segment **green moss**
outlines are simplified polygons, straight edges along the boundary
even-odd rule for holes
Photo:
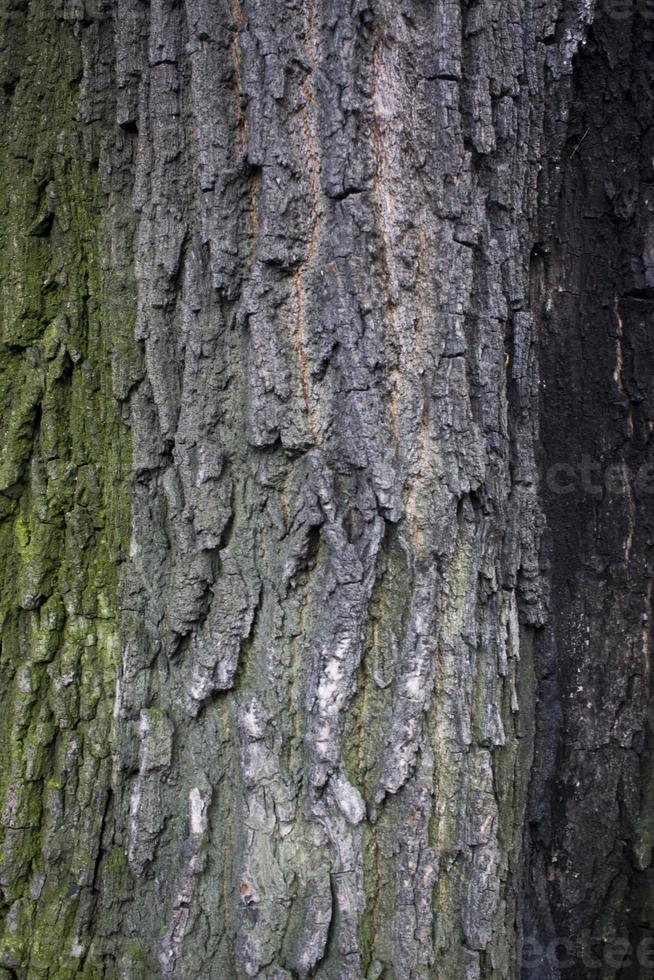
[[[31,454],[34,431],[38,409],[43,392],[44,385],[41,372],[32,369],[27,365],[21,365],[23,371],[17,378],[14,373],[14,382],[16,386],[11,392],[7,415],[2,416],[9,419],[3,429],[2,447],[0,451],[0,492],[14,489],[21,479],[26,464]],[[15,359],[11,358],[12,366]]]
[[[109,873],[121,874],[126,870],[127,864],[127,857],[124,848],[114,847],[108,854],[105,860],[105,871]]]
[[[401,655],[412,592],[412,577],[405,549],[394,526],[389,526],[379,554],[376,580],[369,606],[368,626],[361,663],[357,678],[357,690],[345,720],[342,741],[342,754],[346,776],[368,801],[373,800],[379,783],[392,703],[392,680]],[[359,932],[364,968],[370,970],[374,962],[390,962],[395,914],[393,877],[396,872],[397,800],[389,796],[378,814],[374,826],[364,823],[362,828],[363,885],[366,898],[365,913],[361,916]]]
[[[0,14],[0,74],[9,79],[0,145],[0,545],[5,560],[0,567],[0,699],[0,808],[4,814],[0,834],[0,965],[32,978],[96,977],[90,928],[90,895],[111,779],[111,726],[117,662],[117,594],[119,571],[129,541],[129,502],[125,487],[130,467],[130,443],[112,392],[126,394],[139,372],[139,355],[133,343],[134,283],[108,284],[101,271],[108,210],[97,180],[97,160],[93,159],[94,126],[80,123],[78,110],[81,57],[75,24],[61,20],[54,0]],[[106,873],[117,882],[125,875],[125,861],[112,857]],[[125,363],[119,378],[111,372]]]
[[[381,772],[380,753],[384,746],[391,702],[391,681],[393,677],[403,641],[412,593],[412,579],[405,552],[395,527],[390,525],[379,556],[377,577],[369,605],[368,625],[363,654],[357,677],[357,691],[345,720],[342,747],[345,772],[349,780],[369,799],[376,792]]]

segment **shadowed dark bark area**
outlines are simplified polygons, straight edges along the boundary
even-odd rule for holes
[[[634,953],[605,956],[606,944],[615,938],[635,944],[651,936],[652,760],[651,750],[652,482],[653,277],[652,256],[653,209],[652,133],[654,32],[650,18],[597,16],[575,60],[572,107],[562,159],[546,173],[555,198],[543,211],[543,247],[532,258],[532,300],[540,328],[542,467],[552,584],[549,621],[540,644],[536,766],[530,810],[530,837],[535,847],[529,881],[533,927],[546,945],[554,935],[573,943],[577,954],[560,949],[561,961],[573,959],[561,976],[652,977],[652,959],[639,963]],[[559,976],[543,964],[526,975],[537,977]],[[621,955],[633,966],[619,970]]]
[[[0,66],[5,124],[0,135],[0,408],[0,630],[0,980],[148,979],[497,980],[652,977],[643,963],[620,967],[610,942],[654,938],[651,862],[654,827],[650,702],[652,358],[654,255],[650,242],[652,30],[647,8],[599,8],[580,0],[475,2],[404,0],[6,0],[1,7]],[[556,939],[570,962],[556,963]]]

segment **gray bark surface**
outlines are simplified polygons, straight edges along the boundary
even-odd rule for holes
[[[584,0],[434,0],[3,0],[0,49],[6,125],[2,140],[3,265],[1,547],[10,558],[2,578],[0,978],[428,980],[654,977],[643,965],[560,968],[551,956],[523,963],[524,940],[654,938],[651,676],[651,489],[634,479],[651,457],[654,270],[651,245],[653,32],[647,9],[611,11]],[[577,483],[588,459],[600,492]],[[560,462],[566,469],[564,492],[551,473]]]

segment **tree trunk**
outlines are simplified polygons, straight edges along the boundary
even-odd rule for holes
[[[651,0],[548,0],[87,0],[1,0],[0,60],[5,116],[0,138],[0,407],[0,628],[0,978],[422,980],[538,980],[654,977],[643,951],[654,937],[654,789],[651,699],[654,375],[653,26]],[[631,945],[622,965],[613,939]]]

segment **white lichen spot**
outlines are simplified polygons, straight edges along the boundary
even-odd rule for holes
[[[73,940],[71,944],[70,951],[70,957],[77,959],[81,958],[84,954],[85,950],[84,946],[77,940]]]
[[[405,686],[405,692],[407,697],[412,700],[416,700],[419,699],[423,690],[423,684],[421,676],[418,674],[412,674],[406,679]]]
[[[257,699],[253,696],[248,703],[239,720],[239,726],[245,735],[254,740],[262,738],[265,734],[266,720],[264,712]]]
[[[203,835],[207,829],[207,801],[199,788],[193,787],[189,794],[189,818],[191,833],[196,836]]]
[[[362,822],[366,814],[366,808],[365,803],[359,791],[341,774],[331,779],[331,788],[336,804],[348,822],[354,826]]]

